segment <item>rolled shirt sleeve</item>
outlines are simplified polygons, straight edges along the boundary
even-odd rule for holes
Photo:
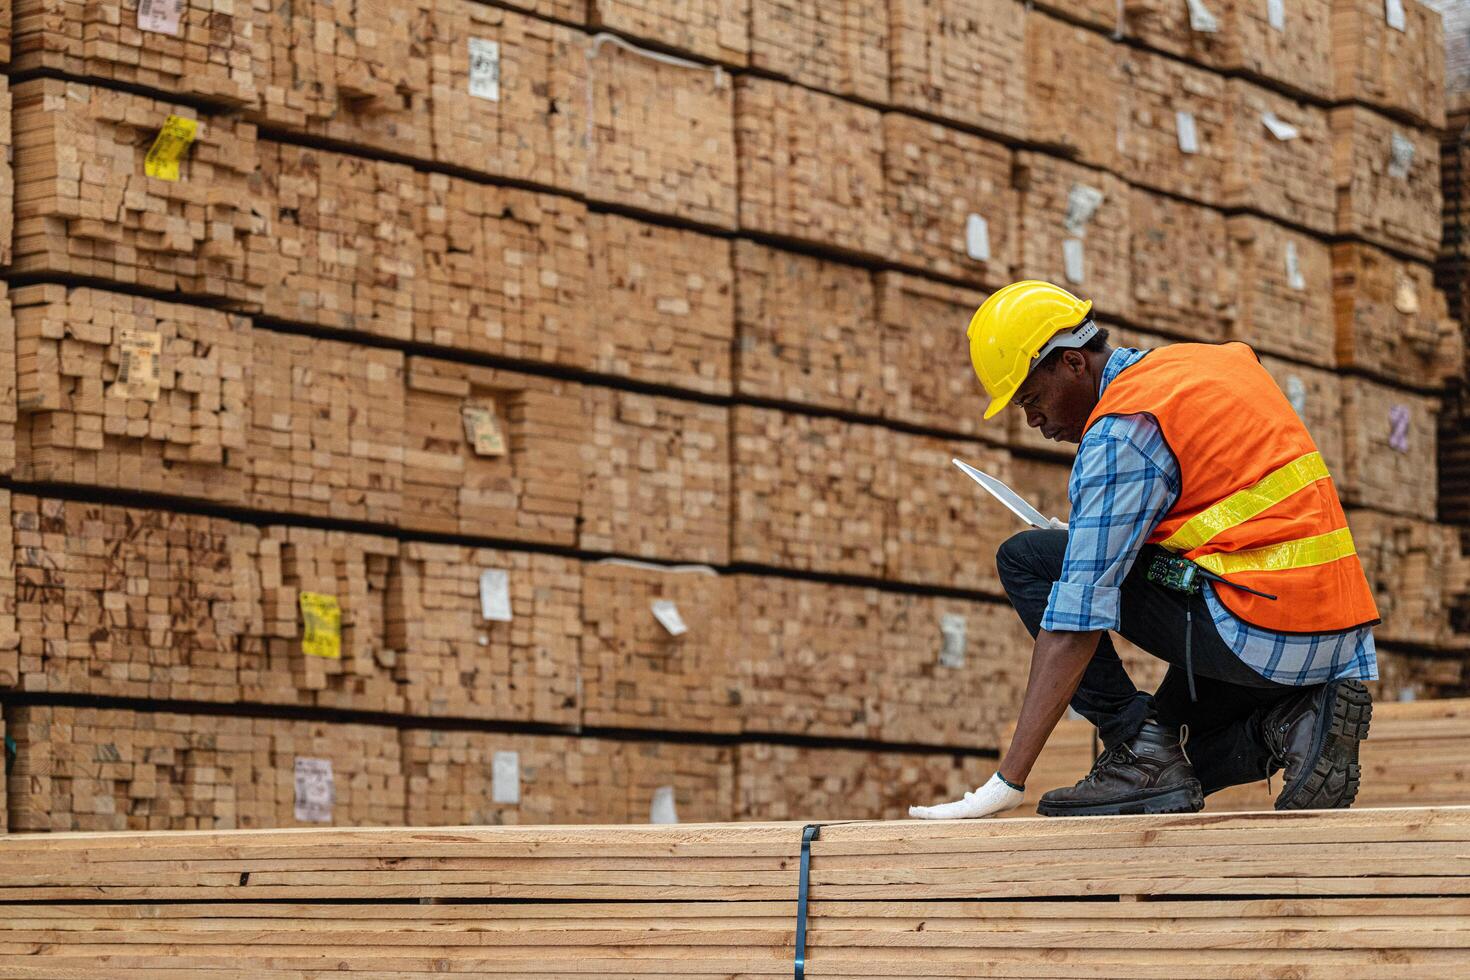
[[[1073,632],[1116,629],[1120,619],[1120,589],[1150,533],[1174,505],[1179,493],[1177,469],[1155,421],[1147,415],[1105,417],[1088,430],[1079,447],[1069,484],[1071,515],[1061,580],[1054,583],[1040,628],[1047,630]]]

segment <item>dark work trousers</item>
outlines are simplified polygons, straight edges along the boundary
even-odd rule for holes
[[[1145,578],[1149,558],[1160,549],[1146,545],[1121,587],[1118,634],[1171,666],[1153,696],[1138,690],[1118,657],[1110,633],[1105,630],[1070,705],[1095,725],[1106,748],[1131,740],[1151,713],[1167,727],[1189,726],[1186,750],[1205,793],[1266,778],[1275,769],[1255,718],[1260,710],[1306,689],[1268,681],[1249,667],[1220,639],[1203,596],[1169,590]],[[1033,637],[1037,636],[1053,585],[1061,576],[1068,535],[1063,530],[1028,530],[1007,540],[996,555],[1000,578],[1014,608]],[[1197,701],[1191,701],[1185,672],[1186,610],[1192,615],[1192,659]]]

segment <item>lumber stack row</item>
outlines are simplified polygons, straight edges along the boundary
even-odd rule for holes
[[[1470,617],[1470,555],[1466,551],[1461,529],[1419,518],[1389,515],[1369,510],[1353,510],[1348,516],[1358,554],[1370,581],[1383,622],[1374,630],[1375,638],[1391,644],[1402,644],[1421,649],[1462,650],[1470,646],[1470,637],[1464,632]]]
[[[405,787],[400,746],[393,730],[365,725],[67,707],[6,706],[7,731],[17,747],[7,780],[11,832],[86,830],[170,830],[274,827],[334,823],[365,826],[402,823]]]
[[[738,713],[746,731],[866,739],[905,744],[992,745],[1018,706],[1025,685],[1021,665],[1030,640],[1009,605],[886,592],[869,588],[742,575],[735,578],[741,649],[745,652]]]
[[[343,531],[243,524],[217,517],[16,495],[8,503],[0,587],[0,683],[28,693],[342,709],[414,716],[693,732],[807,735],[966,747],[991,746],[1021,697],[1027,636],[1004,604],[753,575],[715,575],[707,568],[583,562],[552,555],[387,539]],[[319,628],[312,612],[325,602],[335,609],[335,624]],[[1039,478],[1017,482],[1028,495],[1042,488]],[[1047,482],[1066,479],[1054,463]]]
[[[1008,455],[978,443],[929,437],[834,419],[786,414],[777,410],[737,407],[732,416],[733,489],[732,560],[803,570],[815,570],[981,590],[995,588],[994,549],[1014,528],[1010,521],[976,506],[973,490],[960,479],[948,479],[951,458],[958,456],[1006,480]]]
[[[252,188],[257,159],[255,126],[230,115],[207,113],[154,99],[55,79],[39,79],[14,86],[12,91],[16,179],[14,272],[94,278],[218,301],[242,310],[259,309],[260,285],[247,264],[248,235],[261,226],[260,196]]]
[[[750,66],[823,90],[882,103],[889,102],[889,53],[888,6],[885,0],[854,0],[840,4],[823,4],[814,0],[752,0],[750,22]]]
[[[744,65],[749,57],[753,29],[751,4],[724,4],[716,0],[694,0],[671,9],[655,0],[590,0],[588,26],[651,39],[698,56],[737,65]]]

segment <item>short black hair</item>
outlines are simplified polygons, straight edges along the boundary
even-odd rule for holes
[[[1095,334],[1084,344],[1077,348],[1061,348],[1055,349],[1048,353],[1045,359],[1037,365],[1037,368],[1045,367],[1049,370],[1054,370],[1057,362],[1056,358],[1066,349],[1074,349],[1089,353],[1101,353],[1107,349],[1109,336],[1109,329],[1099,325]],[[1091,320],[1090,316],[1089,319],[1078,325],[1080,327]]]

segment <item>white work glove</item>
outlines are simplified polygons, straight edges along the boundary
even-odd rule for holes
[[[1008,810],[1020,804],[1024,794],[1003,781],[997,771],[986,784],[972,792],[967,792],[961,800],[930,807],[913,806],[908,809],[911,818],[940,820],[978,818]]]
[[[1052,529],[1068,530],[1068,526],[1067,522],[1063,521],[1056,517],[1051,517],[1049,520],[1049,524]]]

